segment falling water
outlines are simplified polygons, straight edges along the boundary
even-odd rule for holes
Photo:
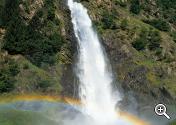
[[[115,124],[112,122],[114,122],[116,118],[115,103],[116,102],[113,98],[111,88],[112,79],[111,74],[112,73],[107,70],[107,62],[101,46],[100,42],[96,33],[93,29],[91,20],[86,10],[81,3],[75,2],[72,0],[68,0],[68,4],[71,11],[72,21],[74,28],[75,35],[76,35],[79,47],[79,61],[77,65],[77,69],[78,69],[77,73],[80,83],[80,90],[79,94],[82,102],[84,106],[83,108],[84,112],[94,119],[99,125],[106,125]]]

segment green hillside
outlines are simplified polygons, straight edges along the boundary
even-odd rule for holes
[[[129,95],[133,95],[141,107],[155,104],[159,102],[174,105],[176,102],[176,21],[176,5],[175,0],[91,0],[79,0],[88,8],[88,12],[93,20],[94,27],[97,31],[99,36],[111,62],[114,75],[119,87],[123,89],[124,93],[124,98],[123,102],[125,107],[128,102]],[[60,95],[73,96],[76,88],[78,88],[77,80],[73,71],[74,64],[77,60],[77,47],[75,38],[72,27],[70,13],[65,0],[0,0],[0,94],[19,94],[34,93],[48,95]]]

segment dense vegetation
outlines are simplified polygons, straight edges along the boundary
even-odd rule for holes
[[[55,17],[55,9],[54,1],[50,1],[46,0],[44,7],[38,11],[29,23],[27,26],[24,21],[20,15],[19,8],[20,1],[19,0],[15,0],[12,2],[9,0],[7,0],[5,4],[4,9],[2,13],[2,17],[4,26],[6,26],[8,30],[5,36],[4,47],[2,47],[6,50],[11,54],[22,54],[24,55],[34,63],[35,65],[39,66],[43,63],[52,64],[55,62],[55,55],[60,49],[64,42],[64,41],[59,32],[55,27],[59,27],[60,24],[58,19],[56,18]]]
[[[151,25],[159,30],[164,31],[170,31],[171,28],[170,27],[169,23],[166,21],[162,19],[155,19],[151,20],[143,21]]]
[[[135,14],[139,14],[141,9],[141,8],[139,0],[131,0],[131,2],[130,11]]]
[[[58,12],[57,11],[56,0],[47,0],[35,2],[36,1],[10,0],[0,0],[0,93],[6,94],[11,92],[16,93],[32,92],[41,93],[58,93],[61,91],[60,82],[60,68],[58,62],[61,62],[60,55],[62,56],[63,60],[68,62],[67,57],[65,53],[67,50],[68,43],[64,42],[66,41],[64,37],[61,33],[61,29],[64,28],[61,21],[57,16]],[[50,69],[53,72],[49,72]],[[63,46],[65,47],[63,50]]]
[[[166,19],[171,23],[176,24],[176,15],[175,11],[176,7],[176,1],[174,0],[157,0],[158,7],[159,6],[162,10],[162,12],[161,12],[164,18]]]
[[[140,34],[139,37],[140,38],[138,38],[132,43],[133,47],[137,49],[138,50],[144,50],[146,47],[150,50],[155,50],[159,49],[160,45],[161,39],[159,32],[152,29],[149,30],[149,31],[145,29],[143,29]]]
[[[114,14],[112,13],[107,12],[103,12],[102,18],[103,16],[102,20],[101,20],[103,24],[102,23],[102,28],[105,29],[115,29],[116,27],[116,23],[115,25],[114,19],[116,18]]]
[[[7,0],[5,1],[3,0],[0,1],[4,3],[2,4],[1,9],[0,15],[1,19],[1,26],[8,26],[8,24],[10,24],[13,20],[17,16],[19,11],[18,6],[20,2],[19,0],[13,0],[15,1]]]
[[[19,68],[17,64],[13,61],[15,60],[9,60],[7,59],[5,60],[0,63],[0,93],[10,92],[14,90],[13,89],[15,88],[15,81],[16,83],[15,77],[19,72]]]
[[[153,13],[152,17],[153,16],[156,16],[165,19],[171,23],[175,24],[176,22],[176,15],[175,11],[176,7],[176,1],[174,0],[157,0],[153,1],[147,0],[143,1],[143,0],[142,1],[136,0],[131,0],[130,5],[130,11],[135,14],[139,14],[142,10],[147,14],[148,13],[152,14]],[[127,5],[126,1],[125,1],[121,3],[123,3],[123,4]],[[155,9],[153,8],[158,9],[158,11],[152,10]],[[155,6],[154,7],[154,8],[151,7]],[[126,7],[125,5],[124,7]]]

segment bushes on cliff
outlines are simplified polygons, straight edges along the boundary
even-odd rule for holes
[[[176,6],[176,0],[156,0],[157,5],[159,9],[160,16],[163,16],[161,17],[167,20],[165,21],[169,21],[169,22],[174,24],[175,26],[176,24],[176,12],[175,14]]]
[[[132,45],[135,49],[139,51],[142,50],[146,49],[147,48],[150,50],[154,50],[158,51],[156,50],[160,49],[161,36],[160,35],[158,31],[151,29],[149,30],[143,29],[140,34],[138,38],[132,43]]]
[[[115,29],[116,27],[115,18],[116,18],[114,14],[112,13],[106,12],[104,11],[102,16],[103,28],[106,29]]]
[[[9,30],[7,32],[5,39],[4,49],[9,50],[7,51],[11,54],[19,54],[19,53],[24,55],[28,58],[35,64],[38,66],[40,66],[42,62],[44,63],[53,64],[54,62],[54,57],[53,57],[55,53],[60,50],[61,47],[64,42],[64,41],[60,35],[60,34],[55,32],[48,37],[44,35],[46,34],[41,34],[41,33],[37,31],[36,32],[34,27],[26,26],[21,22],[17,23],[17,22],[11,25]]]
[[[128,23],[127,19],[123,19],[120,26],[123,30],[127,29],[128,25]]]
[[[144,22],[149,24],[158,29],[162,31],[170,31],[170,27],[169,23],[162,19],[152,19],[154,20],[150,20],[144,21]]]
[[[13,91],[13,90],[15,87],[15,81],[16,81],[14,77],[19,73],[19,68],[17,64],[12,60],[4,60],[6,61],[2,61],[0,65],[0,93],[4,93],[8,92]]]
[[[38,81],[38,82],[36,86],[36,89],[39,90],[43,91],[41,92],[45,92],[49,89],[47,88],[53,87],[53,83],[52,83],[48,80],[42,80]]]
[[[159,5],[165,10],[172,8],[175,8],[176,10],[176,1],[174,0],[157,0],[157,4]]]
[[[3,22],[2,15],[2,11],[4,7],[4,0],[0,0],[0,27],[4,26],[3,25],[3,23],[2,20]]]
[[[139,36],[132,44],[135,49],[139,51],[142,50],[144,50],[145,49],[148,42],[148,37],[147,39],[148,35],[148,30],[146,29],[142,29],[142,30]]]
[[[33,63],[38,66],[41,66],[42,63],[53,64],[55,61],[55,54],[59,51],[61,47],[64,43],[64,41],[57,28],[58,24],[56,23],[55,12],[55,8],[54,3],[51,2],[53,1],[46,0],[45,7],[44,11],[42,9],[37,12],[31,20],[27,26],[24,21],[21,17],[20,15],[13,17],[13,20],[10,20],[8,24],[7,32],[5,36],[4,42],[4,46],[3,48],[9,52],[11,54],[21,54],[25,56]]]
[[[5,36],[5,41],[4,46],[3,48],[7,50],[9,50],[7,51],[12,54],[23,53],[21,52],[26,51],[25,49],[29,46],[24,43],[26,41],[25,38],[26,32],[27,30],[25,24],[22,23],[18,17],[13,20],[15,21],[11,23],[9,27]]]
[[[173,31],[171,34],[172,37],[174,42],[176,42],[176,31]]]
[[[4,93],[12,91],[14,88],[14,84],[13,83],[14,81],[10,79],[6,78],[5,80],[1,81],[0,82],[0,93]]]
[[[131,0],[131,2],[130,11],[135,14],[139,14],[141,10],[141,8],[139,0]]]
[[[121,7],[126,7],[127,5],[127,1],[121,0],[114,0],[115,5],[119,4]]]
[[[139,38],[135,40],[132,44],[135,49],[139,51],[142,50],[144,50],[146,46],[146,40],[142,38]]]
[[[14,19],[14,18],[18,16],[19,10],[18,5],[19,7],[20,0],[6,0],[4,3],[3,8],[2,6],[0,16],[2,20],[2,24],[6,26],[8,25],[10,21]]]
[[[148,48],[151,50],[155,50],[160,47],[161,38],[159,32],[157,31],[150,31],[149,34],[148,39],[149,43],[148,44]]]
[[[46,9],[47,9],[48,12],[47,17],[48,20],[52,20],[53,21],[55,17],[55,9],[56,9],[54,4],[54,0],[45,0],[45,4],[44,4]]]

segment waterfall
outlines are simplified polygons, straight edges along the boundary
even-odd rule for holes
[[[115,119],[117,119],[117,114],[115,110],[115,106],[117,100],[113,99],[112,92],[111,84],[112,82],[112,73],[107,69],[107,65],[109,65],[106,60],[107,60],[97,35],[92,26],[92,22],[87,12],[87,10],[81,3],[75,2],[72,0],[68,0],[68,4],[69,8],[71,11],[72,22],[74,27],[74,32],[78,42],[79,50],[79,59],[77,65],[77,72],[76,72],[80,82],[80,89],[79,93],[81,100],[83,104],[83,112],[90,116],[91,117],[100,125],[109,125],[114,124]]]

